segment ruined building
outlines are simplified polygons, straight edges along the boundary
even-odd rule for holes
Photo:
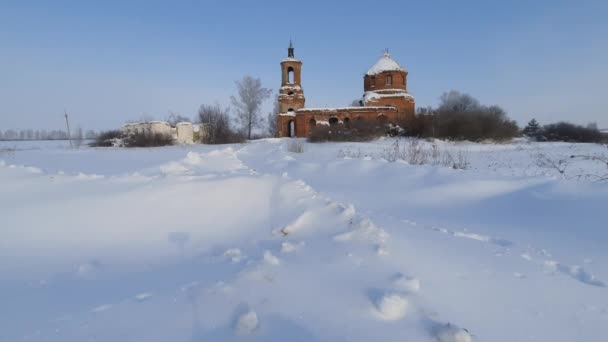
[[[301,79],[302,62],[295,57],[293,47],[291,43],[288,49],[288,57],[281,61],[282,80],[278,98],[279,104],[279,113],[277,117],[277,136],[282,137],[307,137],[316,125],[344,125],[349,126],[354,120],[365,119],[373,119],[385,124],[391,123],[395,124],[414,116],[415,110],[414,97],[407,93],[407,71],[391,58],[388,51],[368,70],[364,77],[364,93],[361,106],[355,107],[323,108],[306,108],[304,92],[302,88]]]

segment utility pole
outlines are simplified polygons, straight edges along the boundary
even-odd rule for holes
[[[71,140],[71,136],[68,117],[67,111],[64,110],[65,121],[66,121],[67,132],[69,143],[71,148],[73,148],[72,142]]]

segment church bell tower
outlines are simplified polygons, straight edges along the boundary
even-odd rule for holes
[[[299,59],[295,58],[293,45],[290,40],[287,57],[281,61],[281,71],[282,79],[278,97],[279,105],[279,112],[282,114],[291,114],[295,115],[295,110],[302,108],[304,108],[305,102],[304,92],[301,86],[301,71],[302,63]]]

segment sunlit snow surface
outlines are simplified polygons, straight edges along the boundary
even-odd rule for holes
[[[368,143],[304,144],[304,153],[289,153],[289,139],[268,139],[241,145],[211,146],[197,145],[147,149],[82,148],[74,151],[63,142],[0,142],[0,341],[506,341],[602,341],[608,333],[608,184],[579,179],[575,175],[606,172],[601,165],[583,162],[571,164],[565,175],[537,165],[538,152],[558,159],[580,154],[608,154],[608,148],[599,145],[555,143],[470,144],[437,143],[442,150],[465,153],[471,168],[457,171],[443,166],[414,166],[402,161],[388,162],[384,158],[395,145],[390,138]]]

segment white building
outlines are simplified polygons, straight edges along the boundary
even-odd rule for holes
[[[189,122],[178,122],[174,128],[169,123],[162,121],[149,121],[147,122],[143,122],[129,123],[122,126],[122,131],[128,134],[131,133],[152,133],[163,134],[172,136],[175,142],[179,144],[191,144],[203,141],[208,131],[204,125],[205,124],[193,124]]]

